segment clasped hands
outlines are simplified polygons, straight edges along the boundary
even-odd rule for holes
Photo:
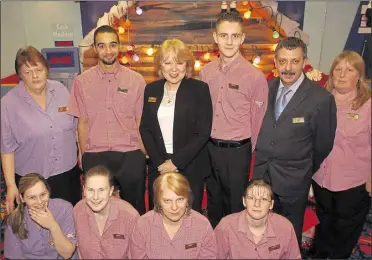
[[[178,172],[178,169],[177,168],[170,159],[169,159],[164,162],[164,163],[159,166],[158,165],[158,170],[160,174],[163,174],[171,172]]]

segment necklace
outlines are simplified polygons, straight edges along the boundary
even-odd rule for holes
[[[171,91],[176,93],[173,95],[170,94],[170,92],[167,87],[165,83],[164,89],[165,88],[166,99],[165,102],[168,106],[171,106],[172,104],[175,100],[176,95],[177,91],[178,90],[174,91]]]

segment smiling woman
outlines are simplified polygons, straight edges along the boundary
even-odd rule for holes
[[[103,166],[97,166],[90,169],[85,175],[84,196],[85,198],[78,203],[73,210],[78,242],[78,251],[81,259],[121,259],[129,257],[129,241],[134,222],[139,215],[137,211],[127,202],[113,196],[114,186],[112,173],[108,169]],[[92,244],[101,245],[92,248]]]
[[[60,199],[50,199],[50,190],[46,180],[40,175],[35,173],[31,173],[24,176],[20,179],[19,186],[20,198],[21,202],[13,213],[7,218],[6,225],[4,248],[4,254],[5,258],[14,259],[20,259],[31,258],[38,259],[42,258],[55,259],[62,257],[65,259],[72,257],[75,250],[76,238],[74,224],[72,217],[72,206],[70,203]]]

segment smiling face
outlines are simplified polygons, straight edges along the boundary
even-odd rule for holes
[[[44,89],[45,88],[48,75],[47,68],[44,67],[41,62],[36,62],[36,65],[32,65],[28,62],[21,66],[19,71],[20,77],[28,89],[32,90],[33,91],[39,91]]]
[[[306,64],[307,60],[308,59],[304,59],[303,54],[302,48],[298,47],[291,50],[284,48],[278,50],[274,59],[275,65],[278,71],[279,76],[284,86],[289,87],[293,85],[300,77]]]
[[[104,33],[99,33],[96,35],[94,48],[98,56],[100,62],[104,64],[105,65],[113,65],[117,60],[119,53],[119,43],[117,35],[113,33],[107,32],[102,32]]]
[[[270,195],[270,191],[268,188],[260,186],[253,186],[248,189],[245,197],[243,197],[243,204],[246,208],[247,213],[249,218],[250,218],[254,220],[260,220],[268,216],[269,211],[273,208],[273,200],[272,200]]]
[[[175,85],[179,84],[186,74],[186,61],[180,62],[182,61],[178,61],[176,56],[175,53],[171,52],[167,54],[169,55],[165,55],[164,58],[161,63],[161,72],[163,76],[167,81],[173,85]]]
[[[183,196],[179,196],[167,187],[163,187],[161,191],[160,198],[160,204],[162,211],[163,217],[172,222],[179,222],[185,214],[188,206],[188,199]]]
[[[245,37],[242,26],[237,22],[222,21],[217,27],[216,30],[213,34],[214,41],[219,47],[220,54],[223,58],[232,59],[239,55],[239,50],[240,46],[244,41]]]
[[[34,208],[32,209],[45,210],[47,209],[49,198],[50,195],[48,190],[44,183],[42,181],[38,181],[36,184],[29,188],[25,191],[23,197],[21,194],[21,201],[26,204],[29,209]]]
[[[86,202],[93,212],[98,213],[105,209],[107,206],[111,196],[113,192],[114,187],[110,185],[109,178],[106,176],[96,175],[88,177],[86,180],[84,188],[84,194]]]
[[[359,75],[358,71],[349,63],[345,60],[341,60],[335,67],[332,73],[333,75],[332,81],[335,88],[337,92],[342,93],[347,93],[353,91],[357,88],[357,84],[360,76]]]

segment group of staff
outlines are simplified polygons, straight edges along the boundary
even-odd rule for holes
[[[18,50],[14,66],[21,82],[1,99],[1,161],[7,188],[6,208],[9,213],[5,238],[5,258],[75,257],[78,251],[82,258],[300,258],[299,248],[306,204],[311,184],[314,191],[320,223],[316,228],[314,258],[348,258],[359,237],[370,204],[371,186],[371,92],[366,82],[364,60],[354,51],[343,51],[333,62],[326,87],[322,88],[305,76],[303,70],[307,60],[307,47],[301,39],[289,36],[277,44],[274,61],[279,78],[267,82],[262,72],[244,59],[239,50],[245,38],[242,19],[236,11],[220,13],[213,37],[220,50],[219,58],[206,65],[200,73],[200,80],[192,79],[194,58],[186,44],[176,39],[165,40],[156,54],[155,67],[162,79],[146,85],[143,76],[117,63],[120,46],[118,33],[108,25],[95,29],[93,46],[99,58],[98,64],[77,77],[70,93],[61,83],[48,79],[48,64],[40,52],[31,46]],[[145,213],[146,153],[149,155],[148,170],[150,212]],[[205,183],[207,188],[209,221],[200,214]],[[80,169],[76,161],[80,157],[84,174],[84,197],[81,201]],[[249,182],[251,155],[254,154],[253,181]],[[114,179],[118,184],[119,198],[113,197]]]

